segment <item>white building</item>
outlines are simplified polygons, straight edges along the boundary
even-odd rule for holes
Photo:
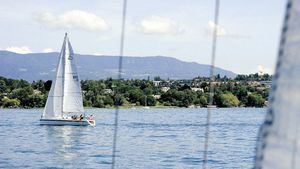
[[[108,94],[112,94],[114,92],[110,89],[104,89],[104,93]]]
[[[202,88],[191,88],[191,90],[196,92],[199,91],[204,92],[204,89]]]
[[[170,87],[163,87],[160,89],[164,92],[168,92],[166,91],[170,90]]]
[[[158,85],[162,82],[160,81],[153,81],[155,87],[156,86],[160,86]]]

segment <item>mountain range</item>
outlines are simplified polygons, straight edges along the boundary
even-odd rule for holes
[[[123,59],[123,73],[122,77],[126,79],[147,79],[149,76],[152,80],[155,75],[165,79],[191,79],[198,76],[209,76],[210,65],[201,64],[194,62],[186,62],[171,57],[161,56],[153,56],[137,57],[125,56]],[[8,78],[29,80],[30,81],[42,79],[43,80],[49,80],[54,78],[56,66],[59,58],[59,53],[55,52],[51,53],[38,53],[20,54],[7,51],[0,51],[0,75]],[[86,55],[76,54],[77,64],[80,77],[82,80],[89,79],[103,79],[111,77],[116,79],[118,72],[118,67],[119,57],[115,56],[106,56]],[[221,76],[234,77],[237,75],[230,71],[216,67],[215,72],[216,74],[220,74]]]

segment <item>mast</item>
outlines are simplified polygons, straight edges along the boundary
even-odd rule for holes
[[[66,49],[67,33],[66,31],[63,44],[63,51],[61,51],[65,53],[62,55],[63,63],[63,70],[62,79],[63,77],[62,84],[62,110],[61,115],[63,119],[64,110],[63,112],[64,108],[64,99],[65,95],[64,97],[65,80],[65,61]]]

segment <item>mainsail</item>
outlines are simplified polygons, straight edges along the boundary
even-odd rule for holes
[[[45,118],[61,118],[67,113],[84,113],[82,94],[80,84],[79,76],[78,76],[76,64],[73,50],[66,33],[60,54],[60,59],[56,71],[56,78],[53,80],[44,111],[42,117]]]
[[[285,17],[283,26],[275,75],[273,77],[273,82],[271,94],[269,101],[270,105],[267,113],[265,121],[260,130],[257,148],[255,164],[254,169],[293,169],[300,168],[300,154],[299,150],[300,146],[300,137],[299,133],[300,119],[300,0],[289,0],[287,4]]]

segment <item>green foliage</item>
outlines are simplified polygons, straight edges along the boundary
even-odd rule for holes
[[[4,80],[0,80],[0,93],[4,93],[7,92],[7,88],[6,84]]]
[[[121,106],[125,103],[127,103],[126,99],[120,94],[116,94],[114,98],[114,105],[119,106]]]
[[[239,105],[239,101],[237,97],[231,93],[230,92],[218,94],[215,96],[216,100],[215,100],[217,105],[220,107],[237,107]]]
[[[208,96],[210,88],[210,78],[206,77],[199,77],[189,80],[164,80],[158,77],[154,78],[161,81],[159,85],[155,86],[153,82],[148,80],[115,80],[111,78],[104,80],[85,80],[81,81],[81,86],[83,93],[83,105],[89,107],[113,107],[117,105],[122,106],[141,106],[165,106],[184,107],[195,106],[206,107],[208,103]],[[262,75],[255,74],[251,75],[238,75],[234,80],[227,77],[221,77],[220,75],[216,75],[216,81],[213,82],[215,92],[214,103],[219,107],[253,106],[258,107],[262,107],[267,99],[269,90],[267,86],[258,82],[261,81],[270,80],[272,76],[268,75]],[[40,80],[30,83],[24,80],[18,80],[8,79],[0,76],[0,107],[23,107],[27,108],[34,107],[44,107],[52,81],[44,81]],[[167,91],[162,91],[163,87],[168,87],[171,89]],[[253,81],[255,79],[260,81]]]
[[[20,101],[17,99],[10,99],[6,97],[5,97],[1,99],[1,103],[2,107],[13,107],[14,108],[19,106],[20,105]]]
[[[38,82],[33,81],[33,83],[31,85],[33,89],[43,92],[45,92],[46,88],[45,90],[44,82],[41,80],[37,81]]]
[[[96,99],[93,105],[93,107],[96,107],[101,108],[105,107],[104,102],[103,96],[99,95],[97,95]]]
[[[155,106],[157,102],[155,98],[154,97],[150,95],[151,96],[147,96],[147,106]]]
[[[156,76],[155,78],[154,76],[154,81],[160,81],[163,80],[159,77],[161,76]]]
[[[193,103],[195,103],[193,104],[199,106],[203,107],[207,106],[208,102],[207,103],[207,99],[204,95],[200,95],[202,96],[199,96],[195,99]]]
[[[139,89],[131,89],[133,90],[129,90],[128,93],[128,101],[132,103],[135,103],[139,101],[139,103],[142,99],[142,95],[143,97],[142,91]]]
[[[50,91],[51,86],[52,82],[53,81],[49,80],[44,83],[44,87],[46,91]]]
[[[42,96],[44,95],[38,94],[32,94],[34,95],[29,95],[28,98],[27,103],[28,101],[27,106],[28,107],[44,107],[45,105],[46,99],[48,99]]]
[[[182,90],[184,91],[179,91],[175,89],[171,89],[165,93],[162,94],[160,100],[163,102],[168,102],[170,105],[174,106],[183,107],[187,107],[189,106],[196,100],[197,96],[196,92],[194,92],[188,89]]]
[[[106,95],[103,100],[104,101],[104,105],[109,106],[113,106],[114,102],[113,98],[109,95]]]
[[[257,73],[253,74],[245,75],[237,75],[235,79],[237,81],[271,81],[272,79],[272,75],[266,74],[260,75]]]
[[[263,107],[265,103],[265,100],[262,96],[262,95],[255,93],[250,94],[247,98],[247,103],[246,105],[250,107]]]

